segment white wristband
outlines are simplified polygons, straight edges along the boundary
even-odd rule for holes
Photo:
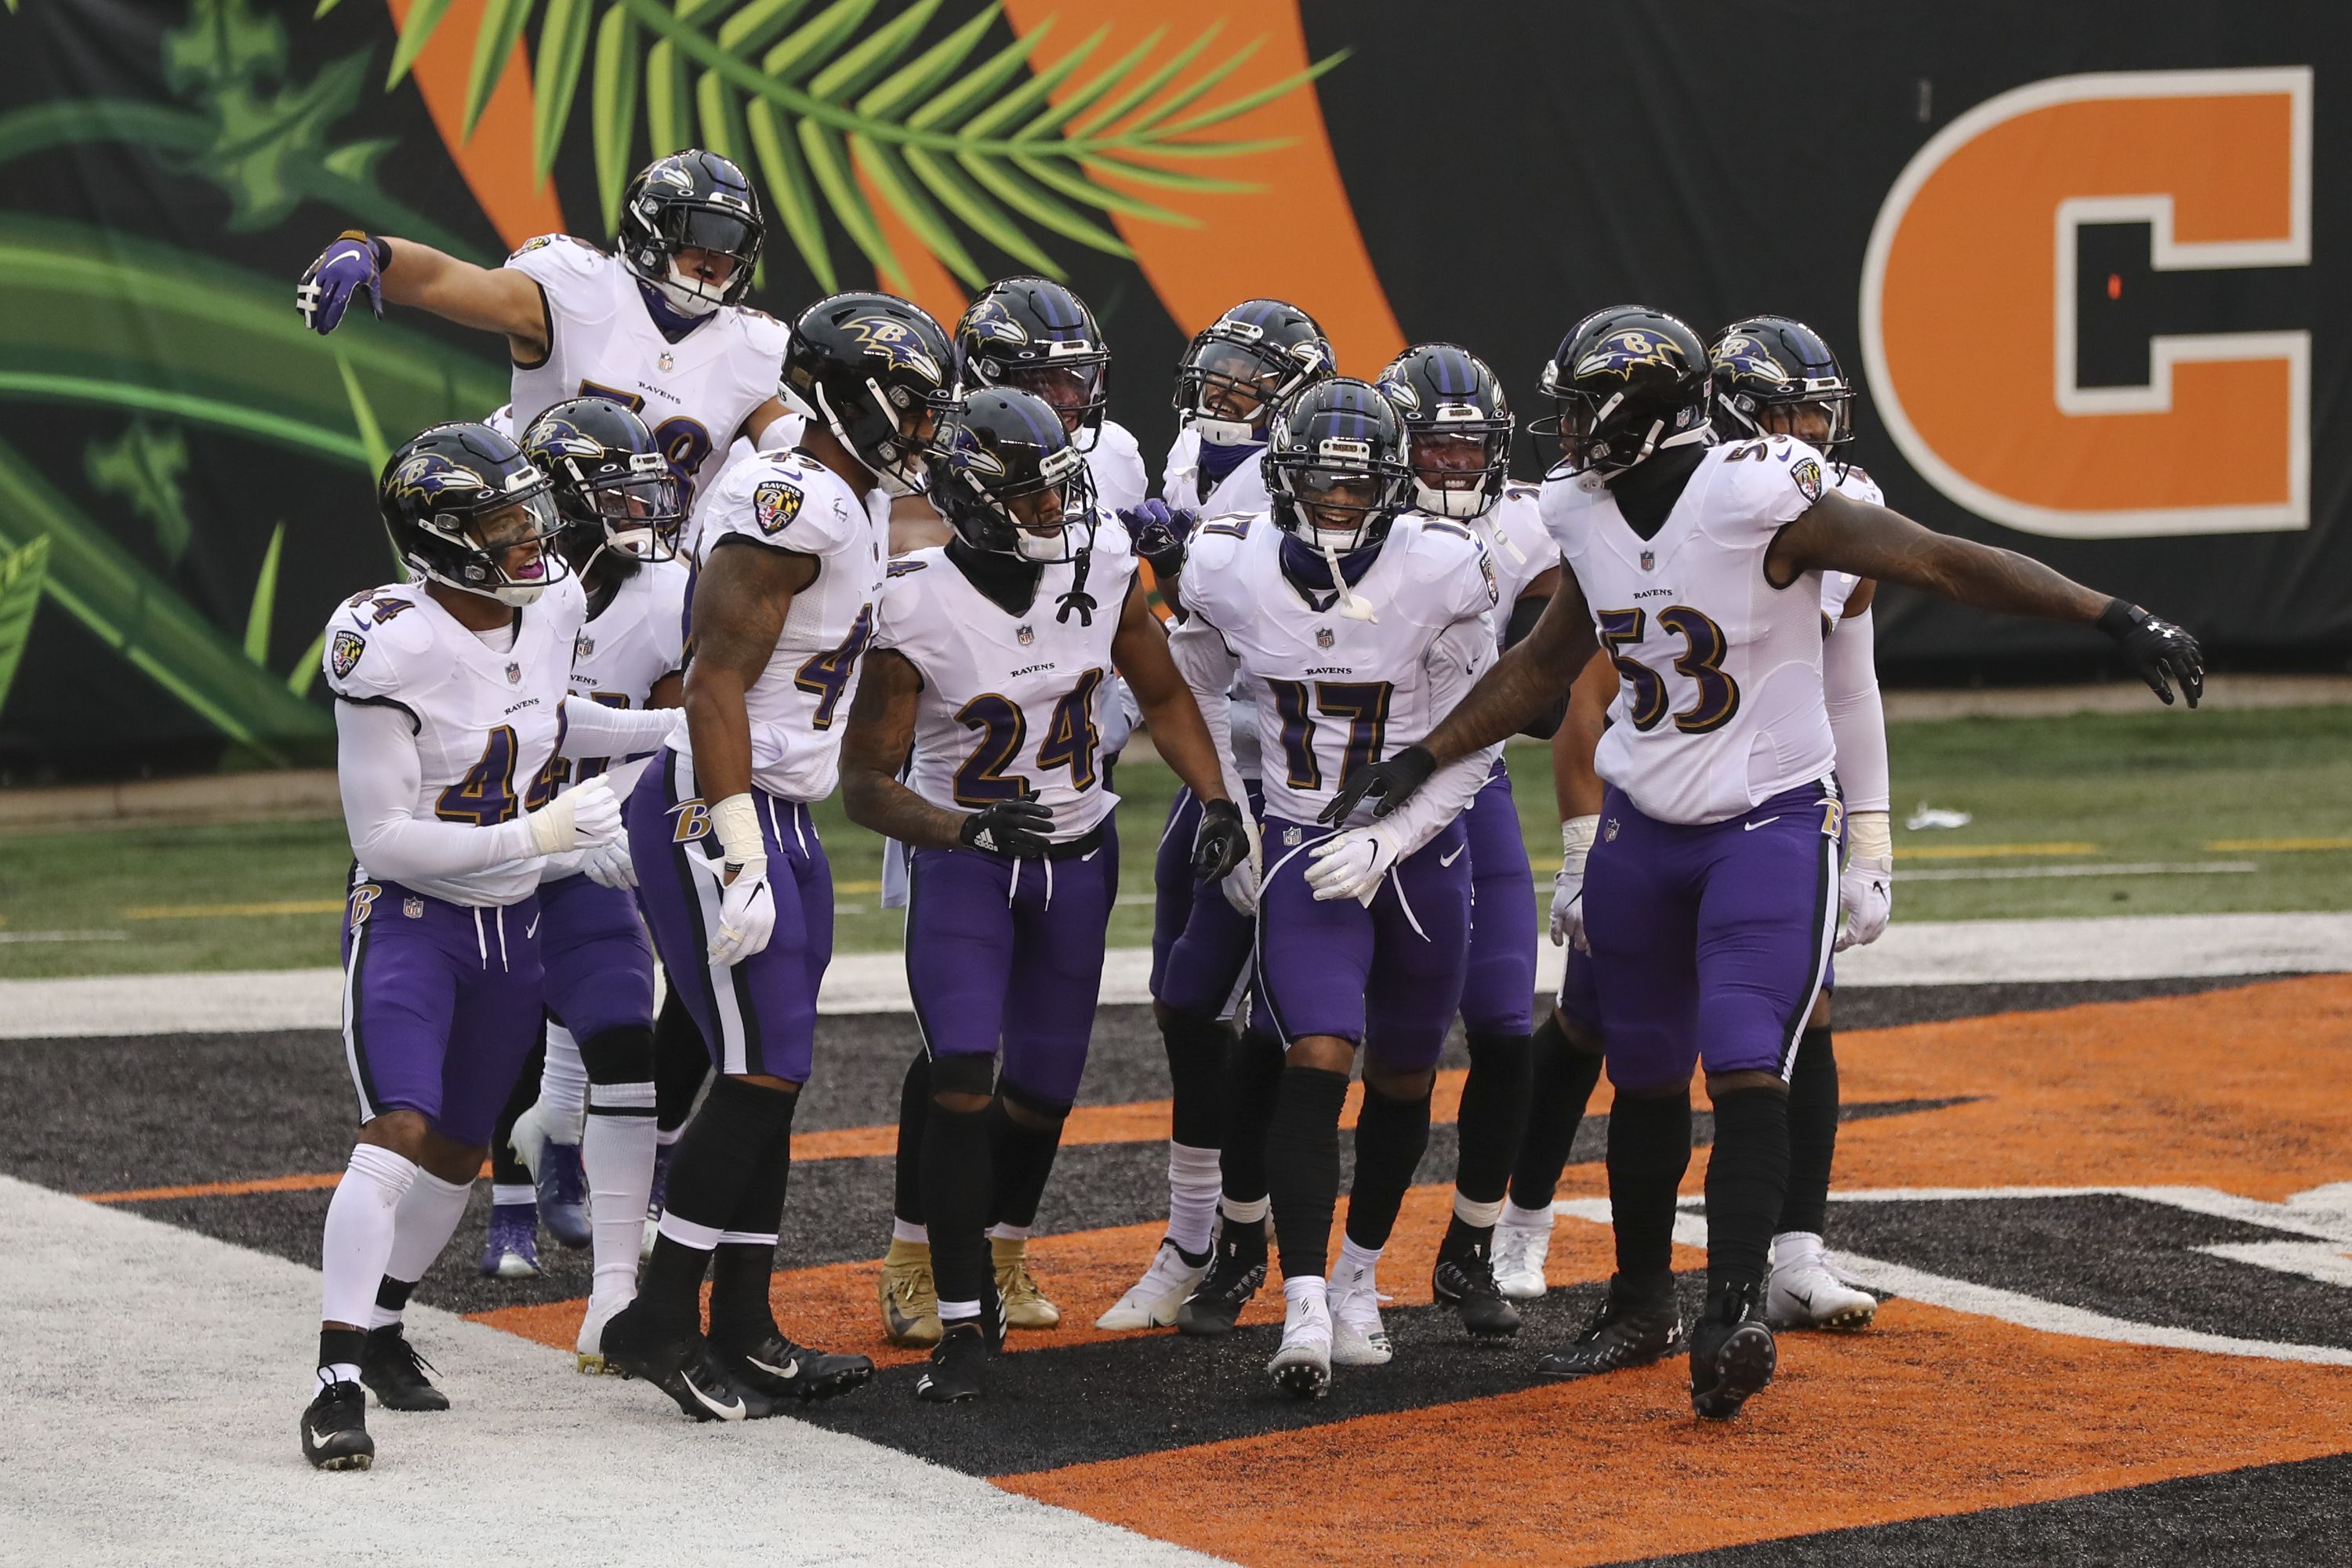
[[[1563,860],[1572,858],[1580,861],[1589,851],[1597,836],[1600,818],[1597,814],[1567,819],[1560,824]]]
[[[757,807],[751,795],[742,792],[714,803],[709,809],[709,819],[726,862],[734,865],[765,864],[765,852]]]
[[[1883,811],[1857,811],[1849,813],[1846,819],[1849,851],[1852,858],[1878,859],[1891,863],[1893,856],[1889,813]]]

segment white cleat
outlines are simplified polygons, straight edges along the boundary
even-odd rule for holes
[[[1163,1240],[1145,1275],[1121,1299],[1097,1320],[1096,1328],[1108,1331],[1159,1329],[1173,1325],[1183,1301],[1192,1293],[1207,1272],[1210,1259],[1205,1256],[1198,1266],[1187,1262],[1172,1242]]]
[[[617,1364],[608,1362],[603,1352],[602,1338],[605,1324],[634,1300],[633,1291],[630,1296],[592,1298],[575,1343],[575,1369],[583,1374],[627,1376]]]
[[[1877,1300],[1830,1263],[1819,1236],[1790,1232],[1775,1237],[1766,1301],[1767,1322],[1776,1331],[1815,1329],[1854,1332],[1871,1326],[1876,1309]]]
[[[1524,1226],[1510,1225],[1507,1220],[1498,1223],[1494,1233],[1493,1266],[1496,1282],[1503,1297],[1514,1300],[1542,1300],[1548,1289],[1546,1268],[1552,1231],[1549,1214],[1546,1214],[1543,1225]]]
[[[1278,1386],[1299,1399],[1322,1397],[1328,1390],[1332,1355],[1333,1321],[1324,1295],[1316,1292],[1289,1300],[1281,1343],[1266,1368]]]
[[[1373,1268],[1363,1268],[1343,1257],[1329,1278],[1328,1299],[1332,1326],[1330,1358],[1337,1365],[1354,1367],[1385,1365],[1392,1359],[1392,1345],[1379,1314],[1380,1295]]]

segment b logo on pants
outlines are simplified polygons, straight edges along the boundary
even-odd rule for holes
[[[356,886],[350,894],[348,928],[355,931],[365,922],[375,900],[381,894],[381,887],[371,882]]]
[[[674,833],[674,843],[683,844],[706,837],[710,830],[709,814],[706,802],[698,798],[682,802],[672,811],[677,819]]]

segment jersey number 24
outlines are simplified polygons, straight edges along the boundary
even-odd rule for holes
[[[982,732],[980,742],[955,774],[953,784],[957,804],[975,809],[1029,795],[1032,785],[1027,776],[1005,771],[1018,763],[1028,736],[1021,705],[997,693],[983,693],[966,703],[956,715],[961,724]],[[1099,735],[1094,718],[1094,701],[1105,672],[1090,668],[1055,705],[1034,759],[1041,771],[1067,767],[1072,789],[1082,791],[1095,784]]]

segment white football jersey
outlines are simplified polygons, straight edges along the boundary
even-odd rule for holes
[[[605,706],[621,709],[645,709],[654,684],[683,668],[688,568],[675,560],[645,563],[617,588],[611,601],[583,624],[576,640],[570,683],[571,694]],[[616,759],[591,758],[573,765],[559,760],[556,766],[567,785],[597,775]]]
[[[1621,680],[1595,759],[1596,772],[1654,819],[1685,825],[1725,820],[1777,794],[1828,776],[1835,757],[1822,683],[1822,585],[1816,572],[1778,589],[1766,579],[1763,558],[1781,528],[1811,507],[1830,482],[1821,454],[1802,443],[1776,437],[1707,448],[1655,536],[1644,541],[1625,521],[1610,489],[1582,475],[1549,479],[1541,491],[1544,521],[1579,582]]]
[[[546,358],[539,365],[512,369],[510,415],[514,429],[526,428],[546,407],[571,398],[597,395],[624,404],[642,416],[691,500],[723,468],[730,443],[748,415],[776,394],[790,330],[781,321],[747,307],[721,306],[683,339],[671,343],[654,323],[635,277],[617,258],[571,236],[552,235],[529,239],[505,264],[530,277],[544,292],[553,334]]]
[[[1845,605],[1863,580],[1858,574],[1826,570],[1822,574],[1822,609],[1825,634],[1843,616]],[[1831,467],[1828,471],[1834,488],[1850,499],[1874,505],[1884,505],[1883,489],[1860,468],[1841,465]]]
[[[412,816],[482,826],[495,826],[543,805],[553,795],[568,675],[586,605],[576,576],[567,574],[520,612],[511,647],[496,651],[457,620],[417,583],[390,584],[356,595],[339,607],[328,624],[322,657],[328,687],[343,701],[389,706],[406,714],[413,728],[421,776]],[[541,861],[534,856],[447,879],[415,879],[413,890],[468,906],[506,906],[528,897],[541,883]],[[365,767],[368,759],[341,756],[339,767]]]
[[[1513,607],[1538,576],[1560,564],[1559,554],[1542,521],[1537,487],[1508,482],[1493,508],[1470,524],[1486,546],[1498,583],[1498,603],[1495,616],[1498,644],[1509,623]]]
[[[1113,520],[1118,511],[1134,509],[1149,497],[1149,479],[1138,440],[1126,427],[1106,417],[1101,424],[1091,449],[1085,454],[1099,514]]]
[[[1254,449],[1202,498],[1199,489],[1201,437],[1189,424],[1181,430],[1168,454],[1162,478],[1161,497],[1171,509],[1188,510],[1204,519],[1268,510],[1270,503],[1262,468],[1263,447]]]
[[[889,496],[877,486],[862,500],[837,475],[803,452],[758,453],[726,468],[699,515],[694,570],[702,569],[730,535],[817,560],[817,578],[793,597],[772,658],[746,694],[755,784],[780,798],[811,803],[828,797],[837,784],[839,752],[879,596],[887,546]]]
[[[971,584],[940,547],[913,552],[890,563],[874,631],[874,647],[893,648],[908,658],[923,679],[907,784],[928,804],[967,813],[1031,792],[1054,812],[1054,840],[1075,840],[1093,829],[1118,802],[1101,781],[1102,740],[1097,706],[1112,674],[1111,648],[1136,563],[1124,531],[1114,521],[1098,529],[1088,566],[1087,591],[1098,602],[1090,626],[1075,613],[1061,619],[1058,602],[1072,582],[1074,564],[1044,565],[1033,602],[1018,615],[1009,614]]]
[[[1281,531],[1266,513],[1203,523],[1194,533],[1184,575],[1184,600],[1193,617],[1217,632],[1245,674],[1264,684],[1255,714],[1266,812],[1294,823],[1311,824],[1350,772],[1423,739],[1494,660],[1496,580],[1484,546],[1465,524],[1410,513],[1399,518],[1354,591],[1375,608],[1376,622],[1343,616],[1336,598],[1319,610],[1284,574],[1280,563]],[[1370,821],[1369,803],[1350,821]]]

